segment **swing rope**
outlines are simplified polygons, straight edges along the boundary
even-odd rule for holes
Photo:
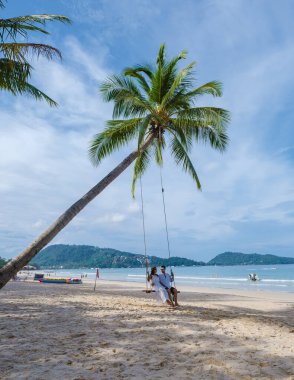
[[[151,292],[148,288],[148,274],[149,276],[148,267],[149,267],[148,260],[147,252],[146,235],[145,221],[144,204],[143,189],[141,176],[139,177],[140,183],[141,206],[142,224],[144,243],[144,252],[145,260],[146,282],[146,292]],[[167,217],[165,199],[163,183],[162,169],[160,166],[160,179],[161,185],[162,199],[164,215],[165,223],[166,238],[167,242],[168,254],[168,260],[170,269],[171,271],[170,259],[171,253],[170,248],[170,244],[168,228]],[[173,281],[174,283],[175,285],[175,281]]]
[[[142,223],[143,230],[144,244],[145,261],[146,277],[146,293],[148,290],[148,259],[147,254],[146,235],[145,222],[144,207],[143,194],[142,185],[141,174],[140,177],[140,185],[141,201],[141,205]]]
[[[170,263],[170,258],[171,254],[170,249],[170,244],[168,228],[167,219],[166,207],[165,200],[164,190],[163,183],[162,168],[160,165],[160,177],[162,194],[162,198],[164,214],[165,224],[166,236],[168,252],[168,258],[169,262],[170,270],[172,270]],[[173,281],[174,283],[175,285],[175,281]]]
[[[165,201],[164,191],[163,182],[162,173],[162,169],[160,166],[160,176],[161,184],[162,194],[163,208],[164,212],[165,224],[166,235],[168,251],[169,265],[170,267],[170,245],[168,229],[167,220],[166,208]]]

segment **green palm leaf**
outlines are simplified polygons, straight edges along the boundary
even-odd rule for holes
[[[154,148],[154,150],[155,161],[161,168],[163,164],[163,150],[165,149],[166,143],[164,136],[160,136],[153,144]]]
[[[198,190],[201,190],[201,184],[196,171],[186,151],[183,146],[180,142],[176,137],[173,137],[171,144],[171,152],[174,157],[176,164],[182,164],[182,167],[185,172],[188,172],[196,183]]]
[[[28,63],[27,57],[28,55],[32,56],[34,55],[38,57],[42,56],[49,60],[53,59],[55,56],[61,59],[62,58],[61,53],[58,49],[49,45],[44,44],[30,43],[4,43],[0,45],[0,50],[5,58],[6,58],[20,62],[24,62]]]
[[[167,102],[175,92],[178,87],[180,86],[184,79],[188,76],[195,64],[195,62],[192,62],[192,63],[185,68],[186,69],[181,70],[175,79],[171,86],[166,93],[163,98],[160,106],[163,107],[165,106]]]
[[[138,148],[139,150],[145,138],[146,140],[148,137],[147,131],[150,124],[151,116],[152,115],[147,115],[142,121],[139,126],[138,133]]]
[[[10,60],[6,58],[0,58],[0,88],[12,92],[15,96],[17,93],[21,93],[21,89],[24,87],[25,79],[29,76],[31,67],[29,64]]]
[[[34,86],[29,83],[24,83],[23,88],[18,92],[21,94],[26,94],[34,98],[36,99],[34,100],[45,100],[50,106],[54,106],[56,107],[58,105],[54,100],[38,89]]]
[[[43,14],[41,15],[32,15],[22,16],[6,19],[0,19],[0,39],[4,41],[7,38],[11,38],[14,40],[20,35],[27,39],[29,31],[35,31],[46,34],[50,33],[43,28],[47,22],[56,21],[64,23],[72,23],[68,17],[60,15],[53,15]],[[43,26],[42,28],[37,25]]]
[[[152,111],[151,107],[146,99],[139,89],[131,79],[120,76],[115,75],[111,77],[100,86],[100,91],[104,100],[108,102],[110,101],[114,101],[113,118],[122,116],[128,118],[130,115],[135,116],[142,116],[146,114],[146,110]]]
[[[142,176],[145,172],[147,168],[150,161],[150,154],[149,152],[150,148],[145,149],[147,150],[142,151],[136,160],[134,166],[131,191],[132,192],[132,196],[134,197],[135,191],[136,182],[139,176]]]
[[[43,92],[38,89],[34,86],[24,80],[28,75],[30,68],[29,64],[12,61],[5,59],[0,59],[0,88],[10,91],[14,95],[25,94],[34,98],[37,100],[44,100],[51,106],[57,106],[57,103]]]
[[[145,91],[147,93],[148,93],[150,89],[149,85],[144,77],[140,72],[140,70],[133,68],[127,68],[123,70],[123,75],[133,77],[137,79],[141,86]]]
[[[222,83],[217,81],[213,81],[205,84],[191,91],[186,94],[187,97],[191,98],[202,95],[207,94],[211,95],[215,97],[219,97],[222,96]]]
[[[221,108],[211,107],[192,107],[182,111],[176,112],[176,121],[174,118],[173,121],[177,126],[182,127],[186,127],[190,125],[204,125],[202,126],[209,125],[220,125],[224,126],[229,123],[230,119],[230,115],[228,111]]]
[[[96,166],[107,156],[111,154],[115,150],[116,150],[125,145],[134,137],[137,132],[136,128],[142,121],[141,117],[136,119],[122,120],[111,120],[107,122],[107,127],[100,133],[94,136],[91,142],[90,147],[89,153],[92,163]]]
[[[40,15],[21,16],[7,19],[0,19],[0,89],[8,91],[15,95],[21,94],[25,94],[33,97],[37,100],[45,100],[51,106],[57,106],[56,102],[43,92],[32,85],[29,81],[33,69],[29,62],[32,56],[40,57],[41,56],[49,60],[53,59],[54,57],[61,58],[61,54],[59,50],[52,46],[45,44],[26,42],[17,42],[17,38],[28,39],[28,33],[32,31],[46,34],[50,34],[45,28],[47,22],[56,21],[64,23],[71,23],[67,17],[60,15],[50,15],[44,14]],[[0,7],[4,7],[4,2],[0,1]]]

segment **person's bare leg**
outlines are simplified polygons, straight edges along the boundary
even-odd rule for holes
[[[173,305],[174,302],[173,301],[173,296],[171,292],[171,289],[167,289],[168,297],[169,295],[169,299]]]
[[[175,307],[176,306],[180,306],[177,301],[177,295],[178,297],[177,290],[178,289],[174,288],[174,294],[173,292],[174,298]]]
[[[170,306],[174,307],[174,305],[172,301],[168,300],[166,300],[166,303]]]

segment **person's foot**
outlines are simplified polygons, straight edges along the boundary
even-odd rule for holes
[[[177,303],[175,303],[175,306],[181,306]]]

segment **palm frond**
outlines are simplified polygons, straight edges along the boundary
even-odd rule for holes
[[[139,126],[138,133],[138,149],[140,149],[142,142],[143,144],[144,139],[146,136],[146,132],[148,129],[151,118],[151,115],[147,115],[142,121]]]
[[[34,25],[30,25],[19,23],[13,23],[8,19],[0,19],[0,37],[1,41],[5,41],[9,38],[15,41],[18,36],[20,36],[25,39],[29,38],[28,37],[28,32],[32,31],[39,32],[45,34],[49,34],[49,33],[46,29],[38,27],[39,26]]]
[[[42,56],[49,60],[53,59],[55,55],[59,58],[62,58],[61,53],[58,49],[49,45],[44,44],[30,43],[4,43],[0,45],[0,50],[3,53],[4,57],[9,59],[27,63],[28,61],[26,57],[29,55],[33,56],[34,55],[38,57]]]
[[[113,118],[120,117],[120,116],[127,117],[131,115],[136,116],[143,116],[147,111],[152,112],[150,105],[133,81],[129,78],[123,77],[124,76],[113,75],[100,85],[100,91],[104,100],[108,102],[110,101],[114,101]]]
[[[171,142],[171,151],[177,165],[182,164],[182,169],[183,167],[184,171],[190,174],[192,178],[196,183],[198,189],[201,190],[201,184],[196,171],[192,163],[192,162],[183,146],[179,140],[175,137],[174,136]]]
[[[24,63],[7,59],[3,57],[0,61],[0,89],[2,89],[10,92],[14,95],[28,95],[38,100],[43,100],[47,102],[50,106],[57,106],[57,103],[43,92],[32,85],[28,81],[29,76],[30,78],[31,65],[25,62]]]
[[[134,197],[135,191],[136,182],[139,176],[142,176],[145,172],[147,168],[150,161],[150,159],[149,146],[147,149],[141,152],[135,162],[134,166],[131,191],[132,192],[132,196]]]
[[[209,126],[197,128],[191,128],[191,132],[193,136],[196,140],[205,142],[209,142],[211,147],[222,152],[225,151],[229,141],[229,139],[225,128],[221,127],[223,126],[215,125],[217,126]]]
[[[177,114],[177,112],[189,109],[191,106],[191,102],[189,97],[187,97],[185,92],[182,88],[173,94],[168,101],[165,106],[165,108],[168,112],[170,114]]]
[[[32,85],[26,82],[20,92],[21,94],[25,94],[30,96],[36,99],[37,100],[42,100],[46,101],[52,108],[52,106],[56,107],[59,105],[53,99],[48,96],[43,92],[38,89]]]
[[[137,79],[141,86],[145,91],[147,93],[149,93],[150,88],[149,85],[146,80],[142,74],[140,74],[140,71],[135,69],[136,68],[127,68],[123,70],[123,75],[133,77]]]
[[[14,41],[19,34],[26,39],[29,31],[35,31],[46,34],[50,33],[38,25],[45,26],[47,22],[54,21],[65,23],[72,23],[68,17],[61,15],[55,15],[43,14],[41,15],[33,15],[21,16],[12,18],[4,19],[0,19],[0,37],[3,41],[7,38],[12,38]]]
[[[151,102],[159,104],[161,102],[162,96],[162,79],[163,81],[162,74],[162,66],[157,66],[156,70],[153,75],[151,81],[151,88],[149,94],[149,99]]]
[[[107,122],[107,127],[100,133],[95,135],[90,144],[89,152],[90,160],[92,161],[93,165],[97,166],[105,157],[109,155],[114,151],[127,144],[136,134],[138,125],[142,122],[142,118],[133,118],[135,119],[121,120],[111,120]]]
[[[181,143],[184,147],[187,152],[189,152],[192,146],[192,141],[193,143],[192,136],[193,134],[191,133],[189,129],[182,130],[184,129],[180,128],[175,127],[171,122],[170,124],[167,128],[167,129],[171,134],[175,136],[179,139]]]
[[[172,119],[173,126],[177,129],[183,129],[185,133],[190,133],[196,141],[210,142],[211,147],[224,152],[228,143],[228,136],[226,131],[228,122],[230,121],[230,115],[228,111],[220,108],[210,107],[198,107],[196,108],[192,108],[186,111],[179,112],[176,119]]]
[[[211,107],[194,107],[186,110],[180,111],[176,113],[176,119],[173,119],[173,124],[178,126],[185,127],[192,125],[204,126],[209,125],[226,125],[230,120],[230,113],[226,110],[221,108]]]
[[[9,91],[15,95],[20,94],[26,94],[33,97],[38,100],[45,100],[51,106],[57,106],[56,102],[43,92],[32,85],[28,81],[31,74],[32,68],[28,60],[34,56],[38,58],[42,56],[49,60],[55,57],[61,58],[61,52],[56,48],[46,44],[23,42],[16,42],[16,37],[21,37],[27,39],[29,32],[39,32],[45,34],[49,34],[44,27],[47,22],[56,21],[64,23],[70,23],[69,17],[59,15],[52,15],[44,14],[42,15],[36,15],[22,16],[6,19],[0,19],[0,53],[2,53],[0,60],[0,89]],[[0,1],[0,6],[4,7],[4,2]]]
[[[162,43],[159,49],[156,62],[158,66],[162,66],[161,67],[165,64],[165,43]]]
[[[149,79],[147,80],[151,80],[153,76],[154,69],[152,65],[148,64],[142,65],[138,65],[138,64],[133,67],[133,68],[137,73],[141,73],[146,75],[145,76]]]
[[[164,165],[163,164],[163,157],[162,153],[164,149],[166,144],[164,136],[162,136],[156,140],[153,145],[154,146],[155,158],[156,163],[160,166]]]
[[[187,98],[191,98],[202,95],[207,94],[211,95],[215,97],[219,97],[222,96],[222,83],[218,81],[211,81],[191,91],[186,93]]]
[[[0,58],[0,88],[9,91],[15,95],[18,93],[21,93],[24,83],[26,83],[28,78],[30,74],[31,66],[27,63],[23,63],[15,61],[10,60],[5,58]]]
[[[163,69],[163,80],[162,87],[163,93],[165,93],[169,90],[173,83],[177,75],[177,64],[181,59],[185,59],[187,55],[187,51],[183,50],[175,57],[169,61],[164,64]]]
[[[196,62],[193,62],[190,64],[185,68],[179,72],[170,88],[164,96],[161,102],[160,107],[163,108],[170,98],[175,92],[177,88],[178,88],[185,78],[185,77],[191,73],[191,69],[194,67],[195,63]]]
[[[163,97],[165,92],[164,89],[166,85],[167,81],[165,80],[166,78],[166,64],[167,66],[165,59],[165,45],[164,43],[160,46],[156,61],[157,65],[155,69],[151,78],[151,88],[149,94],[149,100],[155,103],[161,103],[162,97]]]

